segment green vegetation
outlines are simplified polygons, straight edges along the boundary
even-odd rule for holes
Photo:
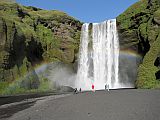
[[[126,49],[133,49],[143,56],[143,61],[141,65],[139,66],[138,71],[138,77],[136,83],[136,87],[139,88],[151,89],[160,88],[160,83],[156,78],[155,73],[159,72],[159,68],[155,66],[154,65],[155,60],[160,56],[160,35],[159,37],[160,31],[159,32],[160,26],[160,19],[159,14],[160,16],[160,10],[159,12],[160,5],[158,0],[153,0],[149,2],[148,0],[141,0],[127,9],[124,13],[117,17],[118,26],[120,37],[120,39],[124,42],[121,48]]]
[[[0,94],[15,94],[19,93],[47,91],[50,90],[49,83],[46,79],[39,78],[35,73],[31,74],[35,67],[39,65],[44,62],[50,62],[61,61],[67,63],[71,63],[75,60],[75,55],[78,51],[78,46],[80,35],[81,22],[75,19],[60,11],[51,10],[51,11],[39,9],[40,8],[21,6],[14,2],[6,1],[0,1],[0,37],[1,41],[0,46],[0,65],[2,66],[0,69]],[[30,74],[29,77],[25,75]],[[36,86],[33,85],[36,83]]]
[[[143,14],[147,14],[145,15],[149,14],[149,10],[147,8],[146,10],[148,3],[147,5],[147,0],[142,0],[136,3],[130,7],[123,13],[119,16],[117,18],[117,22],[121,24],[120,25],[121,29],[128,29],[132,27],[136,28],[138,27],[138,23],[137,25],[136,21],[138,22],[146,22],[145,16],[144,18],[143,15]],[[138,20],[135,21],[135,19],[136,19]],[[142,15],[140,15],[141,13]]]
[[[1,0],[1,2],[5,2],[14,3],[17,1],[15,0]]]
[[[50,85],[50,81],[46,78],[44,78],[40,80],[40,87],[39,85],[38,89],[29,89],[22,87],[22,80],[17,80],[10,84],[9,84],[6,82],[2,82],[1,86],[0,87],[0,94],[3,95],[8,95],[23,94],[32,93],[43,92],[54,91],[54,90]]]
[[[6,89],[9,85],[9,83],[7,82],[0,82],[0,94],[2,95],[4,91],[4,89]]]
[[[145,88],[149,89],[154,88],[160,88],[160,81],[156,80],[156,78],[155,73],[159,71],[159,67],[158,69],[155,65],[154,67],[154,63],[158,55],[159,57],[160,53],[160,35],[155,42],[154,40],[154,42],[151,47],[150,50],[145,56],[143,60],[143,63],[140,65],[138,73],[139,73],[138,75],[138,79],[136,83],[138,88]]]

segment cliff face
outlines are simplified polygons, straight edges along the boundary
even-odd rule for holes
[[[160,4],[159,0],[141,0],[129,8],[123,13],[119,16],[117,17],[119,34],[121,46],[121,49],[131,49],[135,51],[143,56],[143,60],[142,64],[140,64],[138,71],[138,76],[137,80],[136,85],[139,88],[160,88],[160,68],[159,70],[160,63],[159,59],[160,55],[160,10]]]
[[[15,3],[0,2],[0,67],[0,87],[2,90],[5,85],[7,81],[7,85],[13,82],[14,80],[24,76],[25,74],[31,72],[29,71],[34,71],[34,67],[44,62],[48,62],[61,61],[65,63],[70,63],[74,62],[76,53],[78,52],[78,47],[79,43],[81,26],[81,22],[73,18],[62,12],[58,11],[50,11],[38,9],[39,8],[21,6]],[[32,83],[36,83],[36,85],[30,88],[38,88],[39,81],[34,72],[29,75],[33,76],[30,81],[32,85]]]

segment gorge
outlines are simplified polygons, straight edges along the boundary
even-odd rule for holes
[[[92,84],[92,82],[96,85],[96,89],[100,89],[104,88],[104,84],[109,84],[110,88],[132,87],[150,89],[160,89],[159,73],[160,69],[160,64],[159,60],[160,54],[160,30],[160,4],[158,0],[141,0],[130,7],[123,13],[117,16],[116,20],[109,20],[101,23],[85,24],[78,20],[62,12],[54,10],[43,10],[39,8],[24,6],[14,3],[1,2],[0,5],[0,78],[0,94],[14,94],[11,92],[22,93],[26,91],[38,91],[36,90],[45,91],[50,90],[50,81],[56,81],[61,85],[80,88],[83,85],[85,90],[91,88],[85,84]],[[48,69],[46,74],[38,75],[37,71],[38,67]],[[59,72],[60,74],[53,77],[59,70],[60,66],[65,69]],[[55,66],[59,62],[61,65]],[[58,78],[55,80],[49,80],[54,78]],[[63,72],[66,77],[61,75]],[[75,76],[77,72],[79,76]],[[50,73],[49,77],[45,77]],[[82,30],[82,36],[81,33],[81,28]]]

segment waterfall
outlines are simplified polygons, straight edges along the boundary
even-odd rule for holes
[[[117,30],[116,25],[116,21],[117,20],[113,19],[100,23],[93,23],[92,25],[92,29],[91,29],[90,24],[87,23],[83,24],[82,28],[80,44],[78,68],[76,83],[76,87],[78,88],[82,88],[84,90],[91,90],[91,85],[94,84],[96,90],[104,89],[106,84],[108,84],[110,88],[111,89],[116,88],[120,88],[121,86],[119,82],[119,42]]]
[[[88,79],[89,68],[88,57],[88,52],[89,36],[89,25],[90,24],[86,23],[84,24],[83,24],[82,28],[80,43],[81,41],[79,51],[80,51],[79,54],[79,61],[78,68],[77,79],[76,84],[77,88],[82,88],[84,91],[84,89],[87,90],[89,89],[89,84],[91,84],[87,82],[91,82]]]

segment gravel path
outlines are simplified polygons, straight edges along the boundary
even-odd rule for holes
[[[37,100],[34,105],[28,108],[18,112],[8,118],[3,118],[1,119],[8,120],[160,120],[160,90],[144,90],[128,89],[126,90],[115,90],[107,92],[107,91],[86,92],[73,95],[66,95],[52,96],[46,97],[42,99]],[[0,109],[1,111],[1,106]]]

